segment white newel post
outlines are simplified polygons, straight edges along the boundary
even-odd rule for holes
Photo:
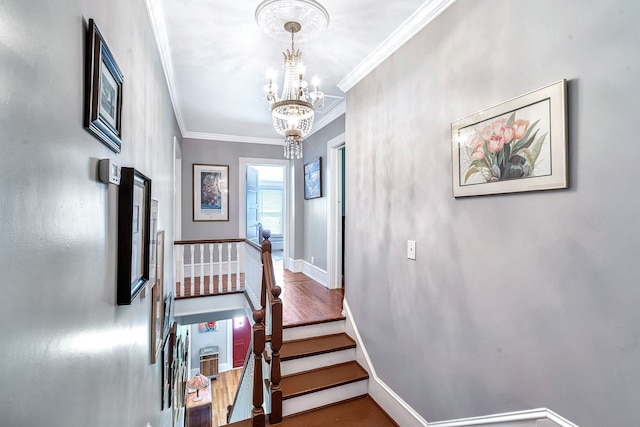
[[[200,244],[199,246],[200,252],[200,261],[199,265],[200,271],[200,294],[203,295],[204,293],[204,244]]]
[[[219,242],[218,247],[218,278],[219,276],[218,285],[218,293],[222,293],[222,283],[223,285],[222,276],[222,256],[223,244]]]
[[[236,290],[238,290],[242,289],[240,281],[240,250],[241,250],[240,246],[240,242],[236,242]]]
[[[181,296],[185,296],[185,275],[184,254],[184,246],[182,245],[180,246],[179,247],[179,253],[180,273],[179,271],[180,279],[180,292]]]
[[[190,281],[190,295],[194,296],[195,292],[195,245],[191,244],[190,246],[189,244],[190,250],[190,262],[191,266]]]
[[[231,283],[231,264],[232,244],[228,242],[227,247],[228,251],[227,260],[227,264],[228,266],[227,271],[228,275],[227,280],[227,290],[230,291],[232,290]]]
[[[214,245],[212,244],[213,243],[209,244],[209,280],[210,278],[209,287],[209,294],[213,294],[213,281],[214,283],[213,276],[214,278],[213,271],[213,249]]]

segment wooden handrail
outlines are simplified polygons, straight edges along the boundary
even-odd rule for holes
[[[282,422],[282,402],[280,352],[282,345],[283,323],[283,310],[282,301],[279,297],[281,293],[281,288],[276,285],[272,256],[272,245],[269,239],[271,234],[269,230],[264,230],[263,235],[264,239],[262,243],[263,278],[262,285],[261,302],[263,307],[269,304],[271,320],[271,373],[270,378],[271,412],[269,416],[271,424],[276,424]]]
[[[227,243],[244,242],[248,242],[256,244],[246,239],[240,238],[232,238],[228,239],[216,239],[194,240],[184,240],[174,241],[174,245],[200,244],[217,243]]]
[[[270,382],[271,410],[269,418],[271,424],[276,424],[282,422],[282,401],[280,355],[283,337],[283,310],[282,301],[279,297],[282,289],[276,285],[272,256],[271,252],[272,246],[269,240],[270,234],[269,230],[263,230],[264,240],[259,247],[253,242],[246,240],[252,247],[260,249],[262,262],[262,279],[260,297],[261,307],[253,311],[253,359],[254,367],[253,390],[253,405],[251,417],[252,427],[265,427],[266,421],[264,410],[262,406],[264,401],[263,388],[264,381],[262,369],[262,354],[265,348],[266,340],[265,313],[271,316],[271,365]],[[175,244],[191,244],[193,241],[180,241]],[[209,243],[209,241],[196,241],[197,242]],[[230,241],[244,241],[234,239]]]

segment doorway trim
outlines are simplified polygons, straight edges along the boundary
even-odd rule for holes
[[[341,243],[343,230],[341,221],[343,200],[342,199],[342,160],[340,149],[346,146],[345,132],[327,142],[327,155],[328,159],[327,172],[328,205],[327,257],[328,263],[327,268],[327,272],[329,279],[328,289],[338,289],[342,287],[341,272],[342,247]]]
[[[288,269],[289,247],[288,243],[293,236],[294,230],[292,217],[290,184],[289,170],[290,160],[282,159],[254,158],[239,157],[239,191],[238,195],[239,205],[239,238],[246,238],[246,167],[251,165],[258,166],[282,166],[284,169],[284,183],[283,181],[285,203],[283,215],[284,219],[283,259],[283,268]]]
[[[182,154],[180,145],[177,137],[173,136],[173,149],[174,153],[173,164],[173,212],[174,216],[173,227],[173,240],[181,240],[182,236]]]

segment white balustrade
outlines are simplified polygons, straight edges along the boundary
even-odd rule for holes
[[[214,246],[211,242],[211,244],[209,244],[209,293],[213,295],[213,285],[214,281],[213,266],[213,250]]]
[[[176,261],[175,266],[176,270],[175,275],[178,286],[176,297],[203,295],[210,295],[218,293],[238,291],[244,290],[246,279],[242,281],[242,273],[248,274],[243,271],[241,257],[245,256],[244,241],[228,242],[226,249],[223,242],[200,242],[175,244],[174,251]],[[199,280],[200,286],[198,291],[195,285]],[[225,290],[224,284],[225,276],[227,285]],[[233,250],[234,242],[236,247],[235,254]],[[217,275],[217,287],[214,283]],[[205,277],[209,282],[207,287]]]
[[[230,291],[232,290],[231,277],[231,263],[227,263],[227,290]],[[232,244],[228,242],[227,247],[228,257],[227,259],[231,260],[232,248]]]
[[[223,244],[219,242],[218,247],[219,262],[218,265],[218,292],[221,293],[223,292],[222,285],[222,270],[223,272],[222,265],[222,250]]]
[[[195,273],[195,261],[194,263],[195,255],[195,246],[193,245],[189,245],[190,251],[190,295],[194,295],[195,293],[195,279],[194,281]]]
[[[240,246],[240,242],[236,242],[236,290],[240,290],[241,280],[240,269],[241,263]]]
[[[204,244],[200,244],[200,294],[203,295],[204,293],[204,267],[203,269],[204,263]]]

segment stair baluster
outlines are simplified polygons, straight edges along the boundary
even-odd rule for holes
[[[253,318],[255,322],[253,326],[253,335],[254,345],[253,349],[254,355],[254,373],[253,396],[252,423],[252,427],[264,427],[266,422],[263,406],[263,387],[262,364],[262,356],[265,346],[265,329],[263,321],[264,317],[264,310],[255,310],[253,313]]]
[[[271,383],[270,387],[271,399],[271,407],[270,422],[274,424],[282,422],[282,405],[281,374],[281,368],[280,351],[283,339],[282,334],[283,312],[282,300],[279,297],[282,289],[278,286],[274,286],[271,290],[271,306],[272,324],[271,347],[272,352],[271,363]]]

